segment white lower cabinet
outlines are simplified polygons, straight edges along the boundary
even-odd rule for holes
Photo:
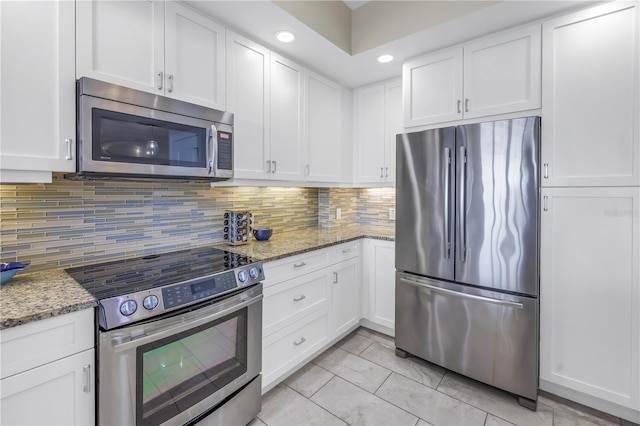
[[[94,319],[93,309],[87,309],[3,330],[0,336],[1,365],[0,396],[0,424],[7,425],[87,425],[95,423],[95,384]]]
[[[275,385],[277,380],[306,360],[307,356],[315,353],[330,342],[329,325],[329,310],[326,308],[294,323],[263,339],[263,351],[262,380],[263,392]]]
[[[624,188],[543,188],[542,193],[541,234],[540,333],[540,388],[547,391],[636,422],[640,421],[640,187]]]
[[[95,422],[94,412],[95,401],[94,384],[94,349],[85,351],[12,376],[1,381],[1,406],[0,423],[4,425],[89,425]]]
[[[364,289],[362,293],[363,303],[368,305],[368,309],[364,310],[364,319],[369,320],[367,324],[378,331],[395,336],[395,242],[372,239],[364,239],[363,254],[363,277]]]
[[[314,251],[264,264],[265,271],[263,313],[263,349],[262,384],[263,394],[322,351],[357,327],[360,319],[359,302],[359,287],[360,265],[359,260],[360,242],[356,241]]]
[[[340,335],[345,332],[349,331],[359,323],[359,293],[358,276],[359,259],[352,259],[335,265],[332,271],[332,324],[331,328],[334,335]]]

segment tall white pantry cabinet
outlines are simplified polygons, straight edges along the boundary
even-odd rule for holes
[[[640,109],[639,25],[640,2],[613,2],[544,22],[542,29],[543,59],[542,82],[541,274],[540,388],[550,392],[638,423],[640,419]]]

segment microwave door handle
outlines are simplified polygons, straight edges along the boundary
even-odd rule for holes
[[[211,125],[211,131],[209,139],[210,144],[209,147],[209,162],[208,173],[210,174],[214,171],[215,153],[215,148],[217,145],[217,129],[215,125]]]
[[[235,304],[226,309],[219,311],[213,313],[186,323],[182,323],[174,327],[170,327],[148,335],[144,334],[138,338],[135,337],[130,340],[119,344],[113,345],[113,352],[123,352],[151,342],[159,340],[170,336],[199,326],[223,317],[227,315],[240,310],[261,300],[263,297],[261,294],[242,302]]]

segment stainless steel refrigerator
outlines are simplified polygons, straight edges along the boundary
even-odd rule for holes
[[[535,409],[538,389],[539,189],[539,149],[540,117],[527,117],[436,129],[397,135],[396,218],[396,353],[400,356],[411,354],[475,379],[516,394],[523,406]]]

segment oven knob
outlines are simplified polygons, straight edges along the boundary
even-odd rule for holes
[[[254,267],[251,267],[249,271],[249,276],[250,274],[251,278],[256,279],[258,276],[258,269]]]
[[[241,282],[246,282],[248,278],[247,273],[246,271],[242,270],[238,272],[238,278],[240,281]]]
[[[126,316],[129,316],[136,312],[137,308],[137,303],[133,300],[127,300],[120,305],[120,313]]]
[[[153,295],[148,295],[150,296],[145,297],[143,301],[143,305],[145,309],[150,310],[152,310],[157,307],[158,303],[158,299],[157,296]]]

